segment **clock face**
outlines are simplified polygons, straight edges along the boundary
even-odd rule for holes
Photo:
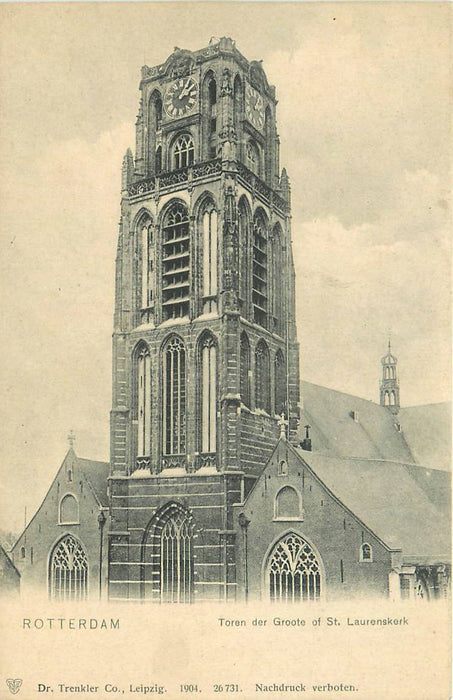
[[[198,94],[198,83],[191,77],[180,78],[170,85],[166,92],[164,102],[165,110],[168,115],[173,118],[181,117],[190,112],[194,107],[196,103]]]
[[[259,130],[262,130],[264,123],[264,103],[260,94],[248,84],[246,84],[245,101],[245,113],[247,118],[254,127]]]

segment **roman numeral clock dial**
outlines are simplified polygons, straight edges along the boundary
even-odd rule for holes
[[[194,107],[196,103],[198,95],[198,84],[191,76],[179,79],[170,85],[166,92],[164,102],[165,110],[168,116],[174,118],[182,117],[191,111]]]

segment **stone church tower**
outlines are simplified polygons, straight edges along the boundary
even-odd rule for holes
[[[396,366],[397,364],[397,358],[391,352],[391,344],[389,339],[388,346],[388,350],[385,356],[381,358],[382,372],[382,377],[380,383],[380,405],[387,407],[390,411],[396,415],[399,411],[400,407],[399,382],[397,376]]]
[[[142,68],[135,157],[128,150],[123,162],[121,211],[116,266],[116,293],[113,340],[113,405],[111,415],[111,442],[109,574],[109,598],[182,602],[236,598],[235,533],[231,505],[243,500],[262,471],[285,425],[289,441],[296,438],[299,398],[298,346],[296,337],[294,275],[290,228],[290,188],[285,169],[280,173],[275,88],[269,84],[259,61],[246,61],[230,38],[223,38],[196,52],[176,48],[163,65]]]

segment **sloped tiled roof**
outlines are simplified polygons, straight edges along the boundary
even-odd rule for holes
[[[394,416],[390,410],[372,401],[303,381],[301,387],[302,403],[301,438],[303,426],[307,423],[311,425],[312,448],[314,452],[339,457],[351,457],[369,459],[380,459],[417,464],[436,469],[451,470],[451,404],[445,403],[403,408]],[[354,410],[357,414],[357,422],[353,416]],[[399,423],[401,431],[396,428]]]
[[[301,426],[307,423],[311,425],[312,451],[333,456],[391,460],[410,463],[415,461],[403,433],[399,432],[395,426],[398,421],[388,409],[371,401],[304,381],[302,385],[302,402],[303,412]],[[354,410],[358,415],[357,423],[353,418]]]
[[[401,408],[398,417],[402,426],[405,438],[417,463],[437,469],[451,469],[451,406],[448,402]]]
[[[108,508],[107,484],[108,484],[107,480],[109,475],[109,462],[104,462],[91,460],[77,457],[76,460],[87,479],[100,505]]]
[[[429,489],[425,483],[430,479],[425,469],[425,474],[416,471],[422,469],[413,465],[382,460],[348,459],[334,458],[297,449],[298,453],[331,492],[390,548],[403,549],[404,560],[418,560],[421,564],[425,558],[432,563],[450,561],[451,554],[449,518],[444,513],[449,511],[450,473],[439,471],[434,475],[435,488]]]

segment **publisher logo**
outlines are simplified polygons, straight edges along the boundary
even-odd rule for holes
[[[7,678],[6,683],[11,693],[14,695],[18,693],[22,684],[22,679],[8,679]]]

